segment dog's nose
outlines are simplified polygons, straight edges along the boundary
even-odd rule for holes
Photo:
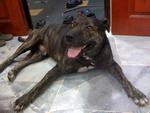
[[[74,38],[73,36],[69,35],[66,36],[66,41],[69,42],[73,42]]]

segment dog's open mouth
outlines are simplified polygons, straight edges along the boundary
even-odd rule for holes
[[[77,57],[80,53],[82,49],[82,47],[70,47],[68,50],[67,54],[69,58],[73,58]]]
[[[86,50],[86,51],[91,49],[95,46],[95,42],[93,41],[89,42],[88,44],[78,47],[72,47],[68,48],[67,55],[69,58],[75,58],[80,54],[83,49]]]

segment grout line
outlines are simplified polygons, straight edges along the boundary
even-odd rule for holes
[[[51,107],[53,106],[53,102],[55,102],[56,98],[57,97],[59,93],[61,88],[62,88],[64,81],[64,79],[63,79],[59,87],[55,96],[51,105],[49,109],[49,112],[51,112]]]
[[[92,109],[92,112],[96,112],[99,111],[97,112],[108,113],[134,113],[130,111],[126,112],[124,112],[120,111],[122,112],[118,111],[113,111],[103,110],[93,109],[81,108],[77,108],[71,109],[72,108],[68,109],[54,110],[53,112],[59,111],[63,111],[66,110],[64,111],[68,110],[72,110],[70,111],[77,110],[84,110],[91,111]]]
[[[134,63],[130,64],[132,63],[121,63],[122,66],[140,66],[145,67],[143,66],[150,67],[150,64],[143,64],[141,63],[142,64],[137,63],[139,64]]]

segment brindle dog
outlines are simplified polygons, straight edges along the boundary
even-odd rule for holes
[[[71,24],[63,25],[65,24],[59,25],[47,25],[40,29],[36,29],[29,33],[29,37],[25,41],[16,51],[16,52],[0,65],[0,72],[2,72],[6,67],[12,63],[16,57],[25,52],[29,50],[31,51],[27,57],[23,60],[11,70],[8,74],[8,80],[13,81],[22,68],[28,65],[42,60],[48,57],[52,57],[57,63],[55,67],[46,74],[43,79],[28,92],[16,100],[13,107],[15,111],[20,111],[27,107],[38,95],[46,84],[54,82],[57,78],[63,74],[73,73],[78,71],[81,68],[86,66],[87,67],[92,66],[96,68],[105,67],[111,72],[114,77],[118,79],[127,93],[129,97],[131,97],[137,105],[141,106],[145,106],[148,102],[148,98],[140,91],[131,84],[127,79],[123,73],[121,67],[114,61],[112,53],[109,42],[105,33],[106,28],[104,22],[99,20],[95,17],[87,17],[83,14],[79,14]]]

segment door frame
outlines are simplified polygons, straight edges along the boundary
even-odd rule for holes
[[[104,14],[105,18],[107,21],[106,26],[108,31],[112,30],[110,29],[111,25],[111,13],[110,15],[111,9],[111,1],[109,0],[104,0]]]
[[[28,4],[27,0],[22,0],[23,7],[25,15],[27,22],[28,25],[30,29],[33,29],[33,26],[31,17]]]

